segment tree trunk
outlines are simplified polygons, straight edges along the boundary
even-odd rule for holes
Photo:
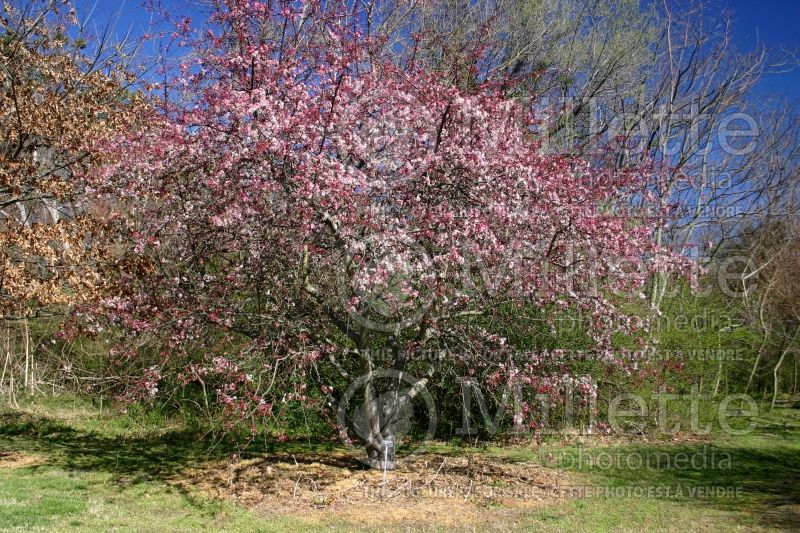
[[[779,381],[779,371],[782,364],[789,349],[788,346],[782,353],[776,365],[773,370],[774,381],[773,390],[773,396],[771,405],[771,409],[774,409],[777,400]]]
[[[382,470],[393,470],[395,466],[395,436],[397,425],[397,420],[400,403],[399,393],[400,379],[392,379],[393,389],[389,393],[378,396],[376,390],[374,366],[369,350],[361,350],[361,366],[362,374],[365,378],[363,407],[365,428],[364,427],[365,446],[370,466]]]
[[[393,393],[376,398],[373,384],[368,384],[363,405],[366,425],[365,446],[370,466],[382,470],[393,470],[395,466],[396,433],[398,413],[400,408],[399,403],[395,402]]]
[[[792,348],[795,341],[800,333],[800,327],[799,325],[794,335],[783,350],[779,359],[773,370],[774,384],[771,408],[774,409],[777,399],[779,383],[779,371],[787,354]]]
[[[720,387],[723,370],[723,359],[720,353],[717,354],[718,360],[718,366],[716,378],[712,397],[717,397],[719,392],[719,387]]]
[[[400,438],[405,435],[411,423],[412,413],[412,402],[425,388],[433,372],[433,368],[421,379],[413,378],[405,374],[406,354],[396,343],[392,342],[394,354],[394,368],[375,368],[370,351],[362,347],[358,350],[362,375],[359,379],[364,381],[364,400],[361,419],[356,421],[357,432],[365,441],[365,446],[370,466],[382,470],[393,470],[396,465],[396,453]],[[379,386],[378,379],[387,384]],[[435,429],[435,410],[432,423]],[[432,437],[431,428],[429,424],[429,433]],[[362,341],[367,335],[363,334]],[[410,385],[406,390],[405,385]]]
[[[2,375],[0,375],[0,389],[4,387],[6,373],[8,368],[11,363],[10,342],[10,334],[9,329],[7,323],[4,329],[5,337],[5,360],[3,368]]]
[[[23,319],[22,326],[22,330],[24,353],[24,364],[25,368],[24,373],[24,382],[25,390],[28,391],[33,388],[33,379],[32,372],[33,362],[31,356],[29,340],[29,328],[27,319]]]
[[[752,384],[753,380],[758,368],[760,362],[766,349],[768,336],[766,333],[757,353],[757,356],[752,369],[744,392],[747,394]]]
[[[396,467],[395,452],[396,409],[387,404],[381,405],[380,399],[374,399],[367,405],[365,399],[365,409],[368,414],[370,432],[367,441],[366,446],[370,467],[381,470],[392,470]]]

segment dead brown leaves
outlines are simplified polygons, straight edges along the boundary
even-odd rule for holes
[[[0,132],[0,318],[27,315],[33,307],[75,303],[93,297],[101,287],[98,265],[108,264],[109,252],[98,238],[103,216],[89,210],[79,176],[92,170],[99,159],[98,143],[141,115],[142,102],[123,89],[127,76],[117,65],[123,64],[122,58],[104,60],[98,64],[96,58],[80,52],[80,44],[71,42],[64,18],[59,16],[58,7],[50,3],[36,4],[42,12],[23,14],[6,2],[0,9]]]

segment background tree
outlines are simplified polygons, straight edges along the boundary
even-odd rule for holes
[[[31,317],[66,312],[72,304],[92,298],[104,284],[102,270],[107,258],[107,250],[96,245],[103,230],[102,209],[92,209],[76,175],[86,172],[98,161],[90,146],[126,122],[135,111],[133,100],[123,87],[134,80],[124,72],[132,49],[123,41],[111,46],[106,36],[94,37],[79,20],[74,7],[68,1],[38,0],[28,2],[4,2],[0,19],[0,206],[0,319],[5,321],[6,346],[1,386],[7,385],[13,398],[14,382],[13,338],[20,337],[24,359],[21,370],[25,386],[31,385],[32,348],[27,319]]]

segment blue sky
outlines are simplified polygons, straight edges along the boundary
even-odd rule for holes
[[[724,4],[729,6],[735,18],[734,33],[737,38],[739,46],[744,49],[753,48],[758,39],[768,47],[778,49],[782,48],[795,50],[800,61],[800,0],[725,0]],[[794,99],[800,99],[800,64],[788,73],[767,75],[760,82],[758,90],[771,93],[782,93]]]
[[[719,5],[729,9],[735,18],[734,31],[737,46],[744,50],[752,50],[759,41],[771,49],[788,49],[796,51],[800,60],[800,0],[719,0]],[[150,17],[143,7],[143,0],[78,0],[78,4],[85,10],[96,5],[95,19],[101,26],[116,18],[118,22],[117,26],[126,28],[132,26],[134,33],[141,33],[147,29]],[[800,66],[796,66],[791,72],[766,75],[759,84],[756,90],[761,93],[781,94],[800,101]],[[162,0],[165,5],[172,8],[177,12],[184,13],[194,11],[182,0]],[[196,18],[203,18],[202,14],[195,12]]]

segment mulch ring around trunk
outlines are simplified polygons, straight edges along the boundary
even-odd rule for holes
[[[336,516],[370,525],[434,524],[445,527],[470,526],[487,521],[493,513],[511,514],[569,498],[570,474],[529,462],[511,462],[505,459],[475,454],[455,457],[429,453],[413,454],[399,459],[396,470],[385,472],[368,468],[347,452],[338,451],[321,454],[315,453],[271,455],[203,468],[182,479],[180,484],[222,498],[232,498],[248,508],[270,514],[291,515],[314,521]]]

